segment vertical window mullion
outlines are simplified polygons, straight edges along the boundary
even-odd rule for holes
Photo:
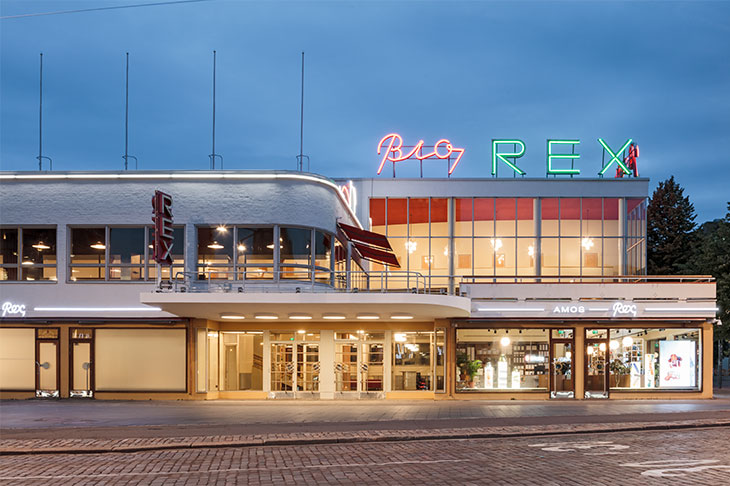
[[[579,218],[579,259],[580,257],[579,264],[579,274],[582,278],[583,274],[583,260],[584,262],[583,253],[584,250],[583,245],[583,214],[582,207],[583,199],[582,196],[579,200],[579,209],[580,213]]]
[[[149,227],[144,225],[144,245],[143,249],[144,253],[143,260],[143,267],[144,275],[143,280],[145,281],[149,280],[148,270],[149,248]],[[170,275],[170,281],[174,278]]]
[[[238,230],[238,226],[232,225],[232,244],[233,260],[232,264],[233,278],[234,282],[238,280],[238,236],[237,234]]]
[[[16,244],[17,252],[18,257],[16,263],[17,271],[16,269],[17,281],[22,281],[24,276],[22,267],[23,249],[23,235],[22,237],[23,227],[18,227]]]
[[[107,225],[105,225],[105,244],[104,253],[105,251],[104,272],[105,275],[104,280],[109,282],[109,261],[111,241],[110,240],[110,227]]]

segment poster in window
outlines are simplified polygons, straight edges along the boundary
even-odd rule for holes
[[[660,381],[660,387],[690,387],[695,386],[696,348],[696,343],[694,341],[682,340],[677,341],[660,341],[659,365]]]

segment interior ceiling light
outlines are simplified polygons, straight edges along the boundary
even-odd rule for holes
[[[321,317],[326,320],[343,320],[347,317],[343,314],[325,314]]]
[[[45,244],[41,241],[39,241],[39,242],[31,246],[39,250],[43,250],[50,249],[50,246],[49,246]]]
[[[278,319],[278,315],[274,314],[255,314],[254,318],[258,319],[267,320],[274,320]]]
[[[501,338],[500,341],[501,346],[507,346],[509,345],[511,341],[509,337],[505,336]]]
[[[223,233],[225,233],[229,230],[223,225],[219,225],[216,229],[216,231]]]
[[[208,248],[213,249],[222,249],[225,247],[216,241],[212,242],[214,243],[208,245]]]
[[[407,337],[406,334],[400,333],[395,333],[393,336],[394,341],[399,342],[403,342],[407,341]]]
[[[358,314],[355,318],[362,320],[377,320],[380,318],[379,315],[375,314]]]
[[[311,320],[312,316],[308,314],[290,314],[288,319],[297,320]]]
[[[593,239],[589,237],[586,237],[582,239],[582,244],[583,248],[587,251],[591,249],[594,245],[594,243]]]
[[[414,316],[409,314],[393,314],[389,317],[394,320],[410,320],[414,318]]]
[[[232,314],[222,314],[219,316],[223,319],[234,320],[244,320],[245,316],[244,315]]]
[[[239,252],[242,252],[246,251],[246,246],[243,244],[239,244],[237,248]]]
[[[33,265],[33,261],[29,260],[23,260],[22,263],[22,265]]]
[[[102,250],[106,249],[106,248],[105,244],[104,244],[99,241],[100,242],[95,243],[89,246],[93,249]]]

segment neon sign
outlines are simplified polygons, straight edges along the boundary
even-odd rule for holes
[[[424,153],[424,141],[420,140],[415,146],[404,146],[402,136],[391,132],[379,141],[377,153],[382,157],[376,174],[381,174],[386,162],[393,162],[395,175],[395,163],[414,158],[420,161],[431,158],[453,161],[449,166],[448,175],[452,174],[459,163],[465,150],[453,146],[449,140],[445,139],[438,140],[432,147],[433,151]],[[575,166],[575,161],[581,158],[581,154],[576,153],[576,146],[582,143],[577,139],[547,139],[547,166],[546,175],[567,175],[572,177],[581,173],[580,169]],[[617,164],[616,177],[620,178],[626,175],[638,176],[637,159],[639,155],[639,149],[632,139],[627,139],[620,149],[615,152],[602,138],[597,139],[604,155],[598,175],[602,178],[615,162]],[[517,160],[526,154],[526,145],[524,140],[516,139],[492,139],[492,175],[497,177],[500,162],[508,166],[515,174],[526,175],[526,171],[517,165]],[[565,164],[560,161],[570,161],[570,168]],[[609,154],[609,161],[605,162],[605,153]],[[569,154],[565,146],[571,146]],[[511,149],[504,148],[505,144]]]
[[[356,190],[354,186],[352,181],[350,179],[346,184],[338,186],[339,189],[348,205],[353,212],[357,211],[356,210],[357,196]]]
[[[26,305],[22,304],[15,304],[11,302],[6,302],[2,304],[2,317],[5,317],[7,315],[15,315],[19,314],[23,317],[27,316],[26,315]]]
[[[553,154],[553,145],[572,145],[574,150],[575,145],[579,144],[580,140],[547,140],[547,174],[559,174],[576,175],[580,174],[580,170],[573,168],[573,160],[580,158],[580,155],[575,153],[567,154]],[[557,168],[553,167],[553,160],[557,159],[567,159],[571,160],[571,168]]]
[[[523,156],[525,152],[525,145],[523,141],[517,139],[513,140],[500,140],[492,139],[492,174],[497,175],[497,161],[500,160],[509,166],[512,170],[521,175],[525,175],[526,172],[517,167],[514,163],[509,161],[506,157],[509,157],[515,159]],[[501,144],[512,144],[514,147],[519,146],[520,148],[514,152],[498,152],[498,146]]]
[[[431,158],[441,159],[442,160],[451,159],[453,154],[457,154],[454,162],[449,166],[448,175],[451,175],[458,164],[465,150],[462,148],[455,148],[448,139],[439,139],[433,146],[433,152],[423,154],[424,141],[420,140],[410,151],[404,154],[403,138],[399,134],[391,133],[382,138],[378,145],[378,156],[383,152],[383,156],[377,172],[378,176],[382,171],[386,162],[390,161],[394,163],[404,161],[413,157],[420,161]]]
[[[172,200],[171,196],[160,191],[156,190],[152,200],[153,212],[152,220],[155,224],[154,239],[154,260],[159,264],[163,264],[172,265],[173,262],[171,254],[174,236],[173,233]]]

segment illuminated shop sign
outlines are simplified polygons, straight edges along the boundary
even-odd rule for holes
[[[579,315],[584,314],[587,312],[610,312],[612,317],[628,317],[626,316],[637,317],[638,312],[637,305],[629,302],[616,301],[609,307],[596,307],[577,304],[567,304],[555,305],[552,312],[553,314],[570,315]]]
[[[160,191],[156,190],[152,200],[153,212],[152,220],[155,228],[154,237],[154,260],[159,264],[173,265],[171,253],[173,245],[173,219],[171,205],[172,207],[172,197]]]
[[[415,146],[404,146],[402,137],[395,133],[390,133],[381,139],[376,152],[382,156],[377,172],[379,176],[387,162],[393,162],[395,175],[395,163],[416,158],[419,162],[428,159],[454,160],[449,165],[448,173],[450,177],[460,160],[466,149],[454,147],[448,139],[441,139],[432,146],[433,151],[424,153],[424,141],[420,140]],[[548,139],[546,151],[546,176],[555,175],[577,176],[581,173],[580,169],[574,164],[581,156],[576,150],[581,141],[577,139]],[[628,175],[638,176],[637,159],[639,155],[639,147],[629,138],[616,152],[600,137],[598,143],[603,152],[602,169],[597,173],[601,177],[616,163],[616,178]],[[492,161],[491,174],[497,177],[500,164],[504,164],[516,174],[525,176],[527,172],[518,166],[518,160],[526,154],[526,145],[524,141],[516,139],[492,139]]]
[[[21,317],[26,317],[26,305],[22,304],[15,304],[9,301],[3,303],[1,309],[2,313],[2,317],[18,315],[21,315]]]
[[[379,143],[377,153],[383,156],[377,172],[378,176],[382,171],[386,162],[390,161],[394,163],[403,161],[414,158],[420,161],[431,158],[446,160],[453,161],[449,166],[448,175],[452,174],[464,153],[464,149],[454,147],[450,141],[446,139],[440,139],[432,147],[432,151],[424,154],[423,150],[424,146],[424,140],[420,140],[415,146],[406,146],[412,150],[404,151],[403,139],[399,134],[391,133],[382,138]]]
[[[346,182],[346,184],[337,186],[338,187],[349,207],[353,213],[356,211],[357,195],[356,190],[354,186],[352,180]]]

